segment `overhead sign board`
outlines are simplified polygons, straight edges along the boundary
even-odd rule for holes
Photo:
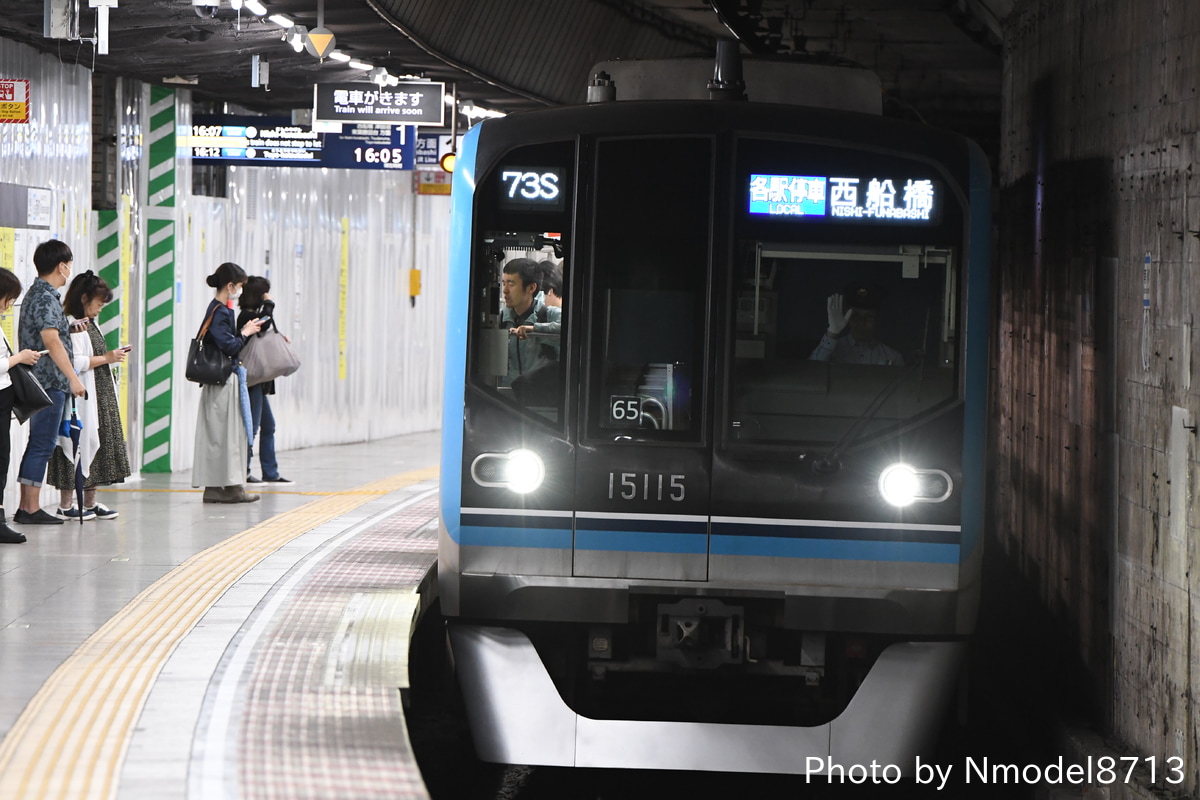
[[[193,158],[258,163],[266,165],[303,165],[320,166],[321,152],[324,145],[322,134],[313,132],[309,126],[294,125],[286,118],[194,115],[189,147]]]
[[[313,130],[311,126],[291,123],[289,118],[215,115],[195,115],[191,132],[182,146],[196,160],[245,165],[407,170],[414,169],[414,152],[417,135],[414,127],[367,123],[343,125],[341,133],[324,133]]]
[[[318,83],[314,85],[314,120],[334,122],[372,122],[396,125],[443,125],[445,109],[445,88],[443,83],[425,82],[401,82],[394,86],[379,87],[374,83]]]
[[[396,126],[366,123],[345,124],[340,133],[326,133],[322,165],[332,168],[366,168],[400,170],[412,170],[414,166],[414,152],[417,136],[415,128],[407,126]]]
[[[428,133],[419,133],[416,144],[415,157],[415,163],[418,168],[440,169],[441,160],[447,154],[457,152],[461,145],[462,135],[458,136],[457,147],[453,136],[448,134]]]

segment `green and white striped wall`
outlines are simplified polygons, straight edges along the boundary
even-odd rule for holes
[[[172,404],[174,280],[175,274],[175,188],[176,120],[174,90],[155,86],[150,88],[150,131],[148,139],[148,179],[145,325],[142,471],[167,472],[171,471],[170,436]]]

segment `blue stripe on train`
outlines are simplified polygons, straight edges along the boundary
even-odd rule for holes
[[[959,560],[960,545],[930,542],[803,538],[764,536],[729,536],[716,534],[711,537],[711,554],[725,556],[760,556],[817,559],[957,564]]]
[[[859,527],[850,527],[819,525],[766,525],[751,523],[714,522],[712,531],[714,535],[733,537],[750,536],[769,539],[794,539],[847,540],[891,542],[914,542],[959,545],[961,534],[958,530],[944,531],[940,530],[884,528],[867,526]]]
[[[571,550],[572,546],[572,533],[570,529],[499,527],[482,527],[463,524],[460,530],[460,544],[466,546],[518,547]]]
[[[708,550],[708,536],[702,533],[694,534],[620,530],[576,530],[575,545],[577,550],[620,552],[662,553],[675,554],[706,554]]]

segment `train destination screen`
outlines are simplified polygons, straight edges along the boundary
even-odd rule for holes
[[[798,217],[873,221],[930,222],[935,220],[937,188],[932,180],[873,177],[809,176],[762,174],[751,174],[748,189],[748,212],[753,215],[781,218]]]

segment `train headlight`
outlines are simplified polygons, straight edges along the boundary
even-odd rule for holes
[[[511,453],[509,457],[507,472],[507,484],[509,489],[517,493],[524,494],[536,490],[543,482],[545,475],[545,469],[543,461],[536,453],[526,450],[518,450]]]
[[[881,474],[878,483],[879,491],[884,500],[894,506],[901,508],[917,503],[931,503],[942,502],[951,496],[953,484],[949,474],[941,470],[933,469],[918,469],[903,463],[896,463],[885,468]]]
[[[518,494],[524,494],[534,491],[543,483],[545,476],[545,468],[543,460],[533,451],[521,449],[506,453],[484,453],[476,457],[471,466],[471,476],[479,486],[498,488],[507,488]]]

